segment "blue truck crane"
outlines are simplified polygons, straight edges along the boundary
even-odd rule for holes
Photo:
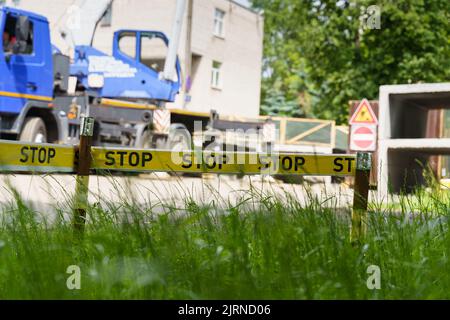
[[[261,129],[264,124],[260,122],[236,122],[219,120],[216,114],[203,113],[164,108],[165,102],[173,102],[180,89],[181,83],[181,66],[176,57],[173,80],[162,76],[166,56],[149,58],[141,44],[153,41],[162,41],[166,47],[169,42],[167,37],[160,31],[120,30],[114,33],[112,55],[108,55],[89,45],[75,46],[73,61],[51,44],[49,22],[45,17],[31,12],[3,6],[0,10],[0,25],[3,35],[0,52],[0,138],[42,143],[78,143],[80,116],[87,115],[95,117],[94,138],[94,145],[115,145],[144,148],[172,148],[176,145],[184,150],[190,148],[190,137],[194,132],[194,121],[200,121],[202,129],[216,127],[223,129],[238,128],[250,128]],[[130,41],[136,44],[132,49],[126,45]]]

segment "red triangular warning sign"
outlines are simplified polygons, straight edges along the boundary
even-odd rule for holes
[[[367,99],[363,99],[360,103],[358,107],[356,109],[349,122],[350,125],[357,124],[378,124],[378,120],[368,100]]]

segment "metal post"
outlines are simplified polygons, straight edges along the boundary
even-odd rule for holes
[[[357,153],[355,178],[354,187],[354,194],[352,216],[351,234],[350,239],[352,243],[359,242],[363,238],[366,232],[367,222],[368,194],[369,188],[370,174],[372,163],[372,157],[371,153],[364,153]]]
[[[90,117],[83,117],[81,122],[80,133],[80,141],[78,151],[78,164],[76,182],[75,199],[73,217],[73,224],[75,232],[83,233],[86,219],[86,211],[88,203],[88,195],[89,177],[91,162],[91,148],[94,125],[94,118]]]

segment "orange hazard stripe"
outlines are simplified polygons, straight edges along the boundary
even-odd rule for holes
[[[136,103],[111,99],[104,98],[100,100],[102,105],[123,108],[129,108],[136,109],[153,110],[163,109],[165,108],[158,108],[157,106],[153,105]],[[179,109],[165,109],[171,112],[169,113],[175,114],[209,118],[210,114],[205,112],[201,112],[191,111]]]
[[[191,111],[187,110],[177,109],[169,109],[172,114],[186,115],[189,116],[203,117],[206,118],[210,117],[210,113],[202,112]]]
[[[104,105],[116,107],[125,108],[141,109],[154,110],[158,109],[156,106],[152,105],[142,104],[122,101],[110,99],[101,99],[101,104]]]
[[[28,94],[16,93],[10,92],[0,91],[0,96],[16,98],[22,98],[36,100],[45,101],[49,102],[53,101],[53,98],[51,97],[34,95]]]

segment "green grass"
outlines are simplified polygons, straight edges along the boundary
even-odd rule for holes
[[[89,208],[89,218],[83,238],[75,237],[68,218],[69,208],[60,210],[60,214],[55,221],[49,222],[30,208],[16,195],[15,202],[3,210],[0,228],[0,299],[391,299],[406,298],[411,299],[450,298],[450,201],[445,193],[429,195],[425,204],[416,199],[412,204],[405,196],[396,211],[372,204],[367,237],[359,247],[349,243],[350,210],[327,208],[312,198],[308,205],[303,205],[288,195],[263,194],[251,191],[238,205],[220,205],[215,201],[200,205],[187,196],[183,206],[167,205],[141,206],[126,200],[106,206],[95,204]],[[378,265],[381,270],[381,290],[369,290],[366,285],[368,265]],[[66,268],[71,265],[78,265],[81,269],[81,290],[68,290]]]

